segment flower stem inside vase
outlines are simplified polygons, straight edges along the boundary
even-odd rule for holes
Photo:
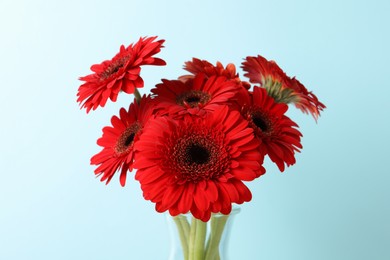
[[[219,250],[219,246],[224,229],[229,215],[214,215],[211,217],[210,232],[210,236],[208,241],[207,242],[205,257],[205,260],[211,260],[213,259],[218,260],[220,259]]]
[[[195,218],[190,214],[184,214],[173,217],[168,216],[169,223],[175,223],[171,228],[173,240],[173,245],[170,260],[223,260],[227,259],[226,252],[228,240],[230,224],[234,215],[240,211],[239,208],[235,208],[230,215],[219,214],[221,213],[212,214],[210,219],[207,223]]]
[[[173,221],[174,220],[177,227],[177,231],[179,232],[179,236],[181,244],[181,247],[183,251],[183,255],[185,260],[188,260],[188,248],[189,250],[188,241],[189,243],[188,239],[190,231],[190,227],[191,227],[188,221],[187,222],[187,217],[183,215],[178,215],[180,216],[173,217]]]
[[[189,245],[189,255],[188,259],[191,260],[197,260],[204,259],[204,252],[207,227],[207,223],[193,217],[192,217],[190,233],[189,242],[188,247]]]

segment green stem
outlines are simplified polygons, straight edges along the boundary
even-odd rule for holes
[[[178,231],[182,247],[184,259],[187,260],[188,260],[188,241],[189,229],[190,227],[188,222],[185,216],[178,216],[173,218],[176,224]]]
[[[135,88],[134,93],[133,93],[136,100],[137,104],[139,104],[141,99],[141,95],[137,88]]]
[[[205,243],[207,227],[207,223],[200,220],[196,220],[198,221],[196,235],[196,245],[195,245],[198,250],[195,251],[195,259],[203,260],[204,259],[204,255]]]
[[[207,244],[205,258],[203,259],[208,260],[218,260],[220,259],[219,250],[219,246],[225,226],[229,215],[221,215],[215,216],[214,214],[211,218],[211,231],[210,238]]]
[[[207,223],[197,219],[193,217],[192,219],[190,232],[189,243],[189,260],[202,260],[204,259],[205,239],[206,237]]]
[[[186,216],[180,216],[180,219],[183,230],[186,240],[187,242],[188,240],[188,239],[190,231],[190,225],[188,221]]]

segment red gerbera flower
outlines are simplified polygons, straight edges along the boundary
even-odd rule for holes
[[[252,83],[258,83],[267,90],[268,94],[274,98],[278,103],[294,103],[296,107],[306,113],[310,112],[316,121],[320,114],[320,112],[325,108],[325,105],[318,101],[318,99],[313,93],[308,91],[300,82],[293,78],[288,77],[280,67],[273,61],[270,61],[259,55],[256,57],[252,57],[248,56],[242,64],[243,70],[247,72],[244,76],[248,77]]]
[[[230,99],[239,91],[239,86],[233,81],[229,80],[223,76],[211,76],[208,79],[204,73],[198,73],[193,79],[189,79],[185,82],[178,80],[162,80],[163,82],[155,86],[157,87],[150,91],[156,95],[157,108],[161,109],[160,114],[180,115],[181,116],[188,113],[191,114],[197,114],[203,116],[208,111],[212,111],[219,107],[218,106],[228,104]]]
[[[107,185],[117,171],[121,170],[120,179],[120,185],[125,186],[127,171],[133,169],[134,153],[134,145],[138,140],[144,126],[147,121],[151,116],[153,111],[153,103],[150,97],[145,97],[141,97],[140,104],[135,101],[131,104],[128,111],[122,107],[120,110],[119,117],[115,116],[111,117],[111,122],[112,126],[103,127],[103,136],[96,142],[99,146],[103,147],[102,151],[92,157],[91,162],[92,165],[99,165],[94,171],[97,176],[102,175],[101,181],[106,181]]]
[[[193,58],[192,61],[185,62],[184,69],[188,71],[194,75],[185,75],[178,78],[184,81],[195,76],[192,76],[199,73],[203,73],[210,77],[214,75],[221,76],[225,76],[226,78],[235,80],[243,85],[247,89],[251,88],[249,82],[243,82],[239,77],[238,73],[236,73],[236,68],[234,64],[230,63],[224,68],[221,62],[218,61],[215,66],[209,62],[205,60],[201,60],[197,58]]]
[[[144,84],[140,74],[141,69],[140,66],[145,65],[166,65],[165,61],[161,59],[152,56],[157,54],[163,46],[164,40],[154,41],[157,37],[140,38],[135,45],[131,44],[126,48],[122,45],[119,52],[111,60],[107,60],[99,64],[91,66],[91,70],[95,73],[80,78],[84,83],[79,87],[77,96],[82,108],[85,107],[88,113],[91,109],[95,110],[99,106],[104,106],[109,98],[115,102],[120,91],[130,94],[134,93],[135,88],[142,88]]]
[[[278,167],[283,173],[285,165],[289,166],[295,163],[294,153],[299,151],[302,146],[300,142],[301,133],[295,128],[299,126],[289,118],[284,115],[288,108],[287,104],[281,103],[276,103],[274,99],[267,95],[267,91],[263,88],[257,87],[255,85],[252,97],[252,102],[249,106],[244,106],[242,112],[243,117],[249,122],[250,127],[252,127],[256,136],[263,142],[260,148],[264,155],[268,154],[270,158]]]
[[[135,145],[136,154],[137,158],[134,165],[137,170],[135,178],[140,181],[145,199],[150,200],[156,204],[156,211],[161,212],[168,210],[174,216],[183,213],[191,212],[196,218],[205,221],[209,219],[212,212],[230,213],[233,202],[239,204],[251,200],[251,193],[242,181],[250,181],[264,174],[265,170],[262,166],[263,158],[258,148],[260,142],[253,136],[253,130],[237,111],[229,111],[227,106],[223,106],[212,114],[208,114],[204,119],[187,115],[183,119],[178,121],[165,117],[161,117],[149,122],[145,127],[141,138]]]

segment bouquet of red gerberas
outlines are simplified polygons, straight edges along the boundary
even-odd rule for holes
[[[116,172],[120,172],[119,179],[123,187],[128,173],[136,168],[135,179],[139,181],[145,199],[154,203],[158,213],[167,211],[173,216],[190,212],[195,219],[205,222],[209,220],[213,213],[230,214],[233,203],[240,204],[251,200],[251,192],[243,182],[254,180],[264,174],[263,160],[266,155],[284,172],[285,167],[295,164],[295,155],[302,147],[300,140],[302,136],[296,123],[285,115],[290,103],[317,119],[325,106],[294,77],[289,77],[274,61],[270,61],[261,56],[254,57],[250,56],[246,57],[241,66],[250,82],[243,81],[236,71],[235,65],[229,64],[225,67],[219,62],[214,65],[207,61],[195,58],[185,63],[184,69],[191,73],[172,80],[164,79],[152,89],[150,95],[141,96],[138,89],[143,87],[144,83],[141,77],[141,67],[147,65],[166,65],[165,61],[155,56],[163,46],[164,40],[156,40],[157,37],[145,37],[127,47],[121,46],[119,52],[111,59],[91,67],[92,74],[80,78],[84,83],[79,87],[77,100],[86,111],[94,110],[100,106],[104,107],[108,99],[115,102],[119,93],[134,94],[135,98],[128,108],[120,108],[119,115],[111,117],[111,126],[103,127],[103,136],[96,142],[103,149],[91,158],[91,164],[96,165],[95,174],[108,184]]]

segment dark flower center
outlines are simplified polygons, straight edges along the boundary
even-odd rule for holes
[[[270,136],[274,134],[275,130],[275,126],[273,117],[266,112],[261,109],[255,107],[248,110],[247,115],[249,115],[250,120],[250,124],[255,131],[256,135],[260,137],[263,136]]]
[[[262,117],[255,115],[256,116],[252,116],[252,120],[255,125],[260,128],[263,132],[267,132],[268,128],[268,126],[266,122],[264,121]]]
[[[133,141],[135,136],[135,133],[131,133],[126,139],[124,143],[125,146],[129,146]]]
[[[100,76],[103,80],[106,79],[115,74],[122,68],[124,67],[129,58],[128,56],[124,56],[126,57],[122,57],[111,62],[107,67],[104,72],[102,72]]]
[[[183,93],[176,98],[176,103],[183,106],[186,105],[187,105],[192,108],[197,107],[199,103],[200,104],[206,104],[211,98],[211,96],[209,94],[199,90],[190,90],[190,91]]]
[[[199,103],[201,100],[202,99],[198,96],[190,96],[186,98],[185,101],[185,102],[190,103]]]
[[[200,164],[204,164],[208,162],[210,158],[210,154],[208,149],[198,144],[191,144],[187,149],[186,153],[187,153],[188,162],[191,163]]]
[[[211,131],[203,131],[203,133],[188,133],[179,138],[173,138],[172,141],[173,149],[167,150],[167,155],[166,166],[176,173],[176,180],[180,183],[191,182],[196,183],[203,180],[216,179],[225,172],[225,171],[229,166],[229,154],[223,143],[223,136],[216,134]]]
[[[116,153],[120,154],[129,152],[129,151],[132,146],[133,145],[136,134],[142,129],[142,126],[137,122],[136,122],[131,125],[120,135],[114,148],[116,152]]]

